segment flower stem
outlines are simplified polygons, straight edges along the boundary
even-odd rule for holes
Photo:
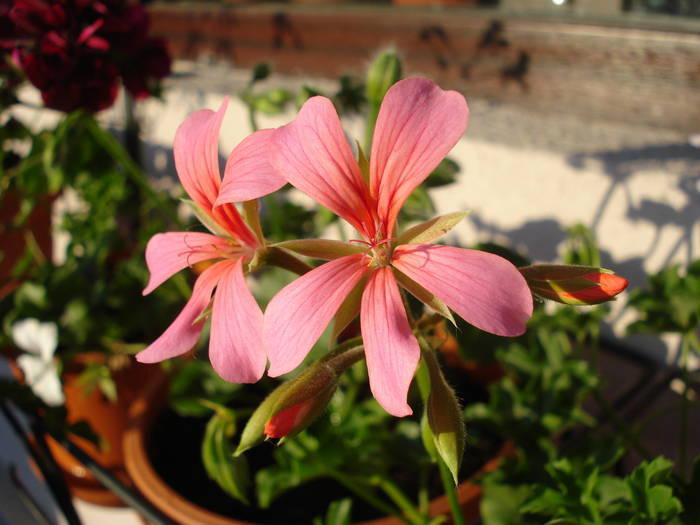
[[[612,423],[615,428],[635,451],[644,459],[650,460],[653,457],[650,453],[641,443],[638,435],[636,435],[628,429],[628,424],[622,420],[617,412],[611,407],[609,402],[603,395],[598,387],[592,390],[592,395],[599,407]]]
[[[442,482],[443,488],[448,499],[454,525],[466,525],[466,523],[458,499],[454,480],[447,466],[441,458],[437,456],[437,461],[440,473],[440,477]]]
[[[312,267],[287,251],[273,246],[268,248],[266,255],[266,260],[267,264],[285,269],[299,275],[303,275],[312,269]]]
[[[418,496],[419,504],[418,508],[420,513],[426,517],[429,517],[429,496],[428,487],[429,469],[429,465],[424,465],[421,470],[420,475],[420,484]]]
[[[690,403],[688,398],[689,392],[689,380],[688,361],[690,350],[691,335],[682,336],[680,360],[681,370],[681,376],[683,383],[683,387],[681,403],[680,425],[679,446],[679,471],[681,478],[686,478],[686,468],[688,452],[688,436],[689,414]]]
[[[246,103],[248,110],[249,123],[251,128],[252,132],[255,132],[259,130],[259,126],[257,122],[256,115],[256,111],[252,103]]]
[[[364,346],[357,346],[338,354],[326,360],[327,364],[337,370],[345,370],[360,360],[364,357]]]
[[[331,468],[328,472],[329,476],[374,507],[388,516],[394,516],[408,523],[405,519],[401,517],[399,511],[378,498],[370,491],[355,481],[352,477]]]
[[[101,128],[93,118],[84,118],[88,129],[96,140],[109,154],[115,161],[123,167],[126,173],[130,178],[152,201],[168,219],[172,221],[182,228],[182,224],[177,214],[171,207],[167,205],[162,197],[151,185],[143,172],[119,143],[111,134]]]
[[[406,495],[402,492],[398,486],[388,479],[378,475],[370,477],[369,483],[373,485],[379,487],[403,512],[408,522],[414,525],[424,525],[425,521],[416,508]]]

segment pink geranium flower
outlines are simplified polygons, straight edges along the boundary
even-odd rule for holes
[[[411,193],[441,161],[464,133],[468,118],[468,107],[463,96],[453,91],[444,91],[429,80],[414,78],[398,82],[387,92],[378,117],[371,152],[368,183],[354,158],[332,104],[326,97],[315,97],[307,101],[293,122],[276,130],[271,140],[270,164],[293,185],[349,222],[359,233],[365,246],[347,244],[344,255],[320,266],[283,288],[269,303],[265,315],[263,334],[264,344],[270,364],[269,375],[276,376],[289,372],[299,365],[344,302],[361,293],[360,318],[371,390],[379,403],[392,415],[405,416],[413,413],[407,402],[407,393],[420,356],[419,346],[409,324],[397,283],[406,282],[406,277],[418,284],[476,327],[498,335],[515,336],[522,334],[532,311],[532,296],[524,279],[515,267],[503,258],[484,252],[431,244],[399,244],[392,237],[400,208]]]
[[[146,259],[151,278],[143,293],[148,294],[175,273],[191,265],[208,260],[216,261],[199,275],[195,283],[192,296],[176,319],[158,339],[136,356],[137,360],[147,363],[157,362],[185,353],[195,345],[200,336],[205,320],[205,312],[213,299],[209,355],[213,368],[227,381],[243,383],[257,381],[264,373],[266,359],[262,343],[263,314],[249,290],[244,277],[244,267],[264,242],[254,235],[232,203],[214,207],[214,203],[222,191],[218,152],[218,136],[228,102],[226,99],[217,112],[206,110],[197,111],[187,118],[177,130],[173,148],[177,173],[182,184],[213,233],[177,232],[158,234],[152,237],[147,246]],[[229,184],[229,194],[239,193],[254,198],[279,188],[285,183],[259,153],[267,147],[270,134],[269,130],[252,134],[235,148],[228,160],[225,170],[237,184]],[[257,184],[252,174],[262,178]]]

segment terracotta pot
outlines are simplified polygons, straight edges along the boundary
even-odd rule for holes
[[[166,377],[150,383],[139,398],[135,400],[130,409],[130,422],[123,439],[124,454],[127,472],[137,488],[150,502],[164,514],[180,525],[244,525],[248,523],[219,515],[205,509],[189,501],[170,487],[153,468],[148,452],[148,438],[152,425],[165,403],[167,387]],[[482,490],[476,482],[482,475],[497,468],[504,457],[513,453],[512,443],[506,442],[497,454],[490,460],[473,476],[459,485],[457,494],[466,519],[475,521],[479,516],[479,506]],[[433,500],[430,504],[430,515],[451,514],[447,496],[442,496]],[[365,522],[361,525],[404,525],[402,521],[393,517],[387,517]]]
[[[483,489],[477,482],[483,475],[496,469],[504,458],[513,454],[514,450],[512,442],[509,441],[504,443],[496,455],[484,465],[480,470],[467,480],[463,481],[457,488],[457,495],[463,515],[467,522],[475,522],[480,516],[479,508]],[[443,495],[431,501],[429,507],[431,516],[445,515],[449,517],[451,513],[449,502],[447,496]],[[359,525],[404,525],[406,523],[394,517],[388,517],[363,523]],[[453,521],[449,519],[445,523],[449,524]]]
[[[0,250],[3,254],[0,258],[0,299],[9,294],[20,284],[20,280],[11,278],[11,273],[15,265],[24,254],[27,242],[27,234],[31,233],[45,257],[50,258],[52,254],[51,219],[52,204],[57,196],[48,196],[40,200],[32,212],[23,228],[19,229],[12,229],[10,225],[19,211],[21,199],[16,193],[9,191],[0,196]]]
[[[76,436],[71,437],[71,441],[81,447],[103,466],[107,468],[123,482],[131,486],[131,482],[126,473],[122,444],[123,435],[127,427],[129,406],[139,395],[144,386],[165,376],[160,367],[143,365],[131,360],[128,366],[112,373],[117,387],[117,401],[111,402],[97,388],[86,395],[78,377],[88,363],[96,363],[101,364],[105,362],[105,355],[97,352],[78,355],[67,368],[62,377],[69,424],[82,420],[87,421],[92,429],[100,438],[101,442],[99,447],[84,439]],[[64,472],[72,494],[86,501],[100,505],[111,506],[124,506],[119,498],[101,485],[85,467],[54,440],[48,437],[48,444],[57,462]]]
[[[149,433],[157,415],[164,406],[168,383],[167,378],[162,377],[158,380],[149,383],[140,397],[132,403],[129,413],[129,424],[123,439],[123,450],[127,472],[142,495],[147,499],[166,516],[181,525],[240,525],[246,523],[218,515],[192,503],[170,488],[153,468],[147,449]]]

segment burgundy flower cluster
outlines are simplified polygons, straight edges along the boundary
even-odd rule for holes
[[[13,36],[12,55],[14,61],[25,73],[30,82],[41,91],[44,104],[48,107],[67,112],[79,109],[95,112],[110,107],[117,96],[120,79],[135,98],[145,98],[154,92],[160,80],[170,73],[170,58],[162,40],[148,37],[149,15],[141,5],[122,0],[9,0],[1,0],[0,25],[9,23],[8,32]],[[8,39],[3,37],[6,50]]]

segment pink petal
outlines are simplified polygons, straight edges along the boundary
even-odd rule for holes
[[[274,147],[270,157],[271,165],[293,185],[350,223],[361,233],[370,236],[374,224],[367,187],[342,129],[336,112],[330,100],[324,97],[316,96],[306,102],[293,122],[276,130],[272,139]]]
[[[361,316],[361,330],[364,344],[371,391],[378,402],[389,413],[399,418],[413,413],[407,402],[407,393],[420,357],[419,345],[410,328],[396,281],[390,267],[380,267],[371,274],[362,297]]]
[[[211,234],[195,232],[172,232],[154,235],[148,242],[145,255],[150,274],[150,278],[147,286],[143,291],[143,296],[149,293],[177,272],[187,267],[202,261],[221,257],[222,250],[231,251],[232,245],[224,239]]]
[[[213,367],[221,377],[227,381],[237,383],[253,383],[261,378],[265,370],[266,360],[262,344],[263,313],[249,290],[243,274],[243,260],[239,259],[230,263],[230,268],[220,279],[214,297],[209,353],[209,357]]]
[[[176,169],[181,182],[186,191],[195,202],[207,212],[209,212],[217,198],[221,181],[218,151],[218,139],[221,125],[228,103],[228,98],[225,98],[217,112],[209,110],[200,110],[193,113],[179,126],[175,136],[173,148]]]
[[[215,205],[233,202],[240,202],[255,199],[276,191],[286,184],[286,180],[272,167],[268,160],[270,149],[270,140],[275,130],[265,129],[254,133],[242,141],[233,151],[226,162],[223,182]]]
[[[367,272],[368,268],[364,261],[364,255],[359,254],[339,258],[324,264],[307,273],[282,289],[269,303],[265,312],[263,335],[264,344],[270,364],[268,375],[274,377],[289,372],[299,365],[331,320],[347,295]]]
[[[87,41],[102,27],[104,23],[104,19],[99,19],[83,29],[78,37],[77,42],[82,43]]]
[[[394,251],[392,264],[401,271],[439,298],[466,321],[480,329],[497,335],[508,336],[518,336],[524,332],[526,323],[532,314],[533,305],[531,293],[524,278],[516,268],[504,258],[486,252],[439,245],[409,244],[398,246]]]
[[[210,303],[212,293],[222,275],[231,267],[231,261],[221,261],[206,269],[198,278],[195,284],[191,298],[174,321],[159,338],[148,347],[136,355],[137,361],[145,363],[154,363],[180,355],[193,348],[200,336],[204,322],[204,319],[194,324],[193,323]]]
[[[409,78],[396,83],[386,94],[379,112],[372,145],[370,161],[370,179],[371,195],[377,199],[379,219],[384,225],[386,235],[390,236],[400,208],[411,193],[431,172],[455,145],[466,129],[469,112],[464,96],[454,91],[444,91],[431,81],[423,78]]]
[[[233,205],[227,204],[212,210],[219,193],[221,182],[218,151],[218,138],[222,121],[228,104],[228,98],[225,98],[217,112],[206,110],[197,111],[188,117],[177,130],[173,147],[176,168],[182,185],[193,200],[234,238],[251,247],[257,247],[257,240]]]

